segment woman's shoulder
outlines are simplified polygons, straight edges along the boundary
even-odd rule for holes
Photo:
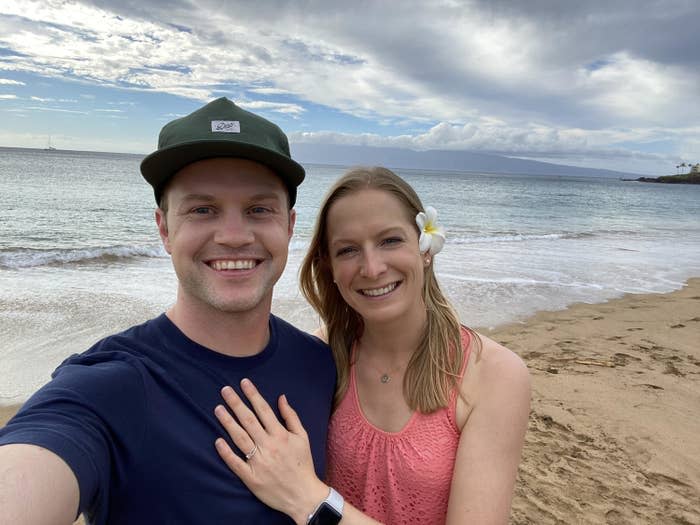
[[[502,372],[504,368],[513,371],[513,373],[527,374],[527,368],[520,356],[506,347],[490,338],[479,333],[478,336],[482,344],[482,355],[483,361],[482,365],[489,371],[496,369]]]
[[[482,414],[489,414],[486,418],[494,418],[495,413],[502,417],[528,417],[531,392],[530,375],[526,365],[518,355],[499,343],[480,333],[473,333],[466,372],[463,376],[457,401],[456,421],[459,428],[464,429],[467,422],[476,411]]]
[[[527,367],[523,360],[514,352],[499,343],[480,333],[474,333],[480,343],[478,350],[470,352],[468,368],[462,383],[463,389],[468,389],[470,398],[475,398],[495,396],[502,397],[529,395],[530,389],[530,375]],[[477,345],[476,341],[472,340],[471,345]]]

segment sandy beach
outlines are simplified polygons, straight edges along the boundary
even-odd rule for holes
[[[596,305],[579,304],[559,312],[541,313],[524,322],[496,329],[488,335],[521,355],[531,369],[533,389],[532,412],[514,502],[511,522],[517,524],[617,524],[628,523],[700,524],[700,320],[700,279],[691,279],[683,290],[668,294],[634,295]]]
[[[700,524],[700,361],[700,279],[691,279],[683,289],[669,294],[630,295],[598,305],[578,304],[560,312],[543,312],[525,321],[482,332],[514,350],[525,360],[531,370],[533,386],[532,412],[515,496],[511,524],[601,524],[648,523]],[[4,424],[17,407],[0,407],[0,424]]]

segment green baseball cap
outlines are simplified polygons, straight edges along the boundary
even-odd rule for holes
[[[153,187],[156,200],[158,204],[163,190],[172,176],[187,165],[205,159],[217,157],[235,157],[255,161],[268,167],[280,177],[288,190],[291,208],[296,200],[296,188],[305,178],[305,169],[291,158],[287,137],[277,125],[257,115],[242,109],[223,96],[211,102],[187,116],[172,121],[165,125],[160,132],[157,150],[144,158],[140,167],[143,177]]]

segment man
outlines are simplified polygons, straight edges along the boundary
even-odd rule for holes
[[[179,283],[176,303],[163,315],[103,340],[83,354],[70,357],[54,372],[52,380],[37,392],[0,433],[0,522],[14,524],[70,523],[83,511],[90,523],[186,523],[290,523],[287,517],[261,504],[219,458],[213,443],[223,432],[214,415],[223,385],[238,386],[243,378],[250,378],[272,405],[283,392],[298,412],[309,434],[319,475],[323,474],[326,429],[331,407],[335,374],[331,354],[324,344],[270,314],[273,287],[283,271],[294,226],[296,190],[304,177],[304,169],[290,158],[287,138],[276,125],[221,98],[163,127],[157,150],[141,162],[142,175],[153,187],[158,207],[155,218],[165,250],[170,254]],[[244,455],[264,454],[257,447]]]

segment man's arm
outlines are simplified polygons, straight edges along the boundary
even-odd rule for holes
[[[72,524],[76,518],[79,501],[79,489],[77,480],[72,470],[60,457],[48,450],[34,445],[18,444],[0,445],[0,523],[15,525],[43,525]]]

